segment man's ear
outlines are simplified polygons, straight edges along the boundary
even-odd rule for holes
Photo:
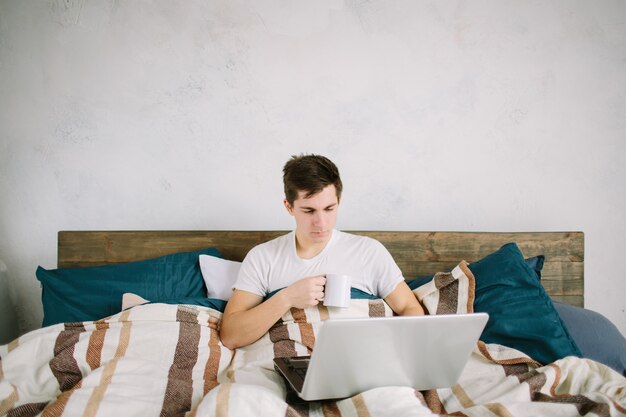
[[[287,210],[289,214],[293,215],[293,208],[290,203],[289,203],[287,199],[284,199],[284,203],[285,207]]]

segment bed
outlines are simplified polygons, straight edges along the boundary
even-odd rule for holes
[[[232,352],[218,340],[222,312],[240,262],[251,247],[285,233],[280,231],[61,231],[58,236],[58,263],[56,269],[37,268],[36,275],[42,285],[43,327],[0,347],[0,415],[178,416],[315,415],[369,416],[390,415],[545,416],[626,415],[626,380],[624,376],[626,341],[608,320],[584,308],[584,235],[580,232],[505,233],[356,231],[378,239],[387,247],[405,275],[407,282],[429,314],[455,314],[485,311],[491,315],[489,321],[456,386],[420,392],[408,387],[379,387],[339,401],[302,402],[288,390],[272,364],[274,356],[309,353],[314,346],[316,333],[326,320],[344,317],[376,317],[393,315],[383,300],[354,289],[349,309],[317,307],[289,311],[260,340]],[[376,334],[366,343],[375,343]]]

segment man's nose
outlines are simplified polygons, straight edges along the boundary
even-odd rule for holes
[[[314,214],[313,218],[313,222],[316,226],[317,225],[323,224],[324,220],[324,218],[323,213],[318,212]]]

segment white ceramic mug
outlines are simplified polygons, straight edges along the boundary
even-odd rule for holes
[[[323,305],[328,306],[345,308],[350,306],[351,294],[351,279],[349,275],[333,274],[326,274],[326,282],[324,292],[324,296]]]

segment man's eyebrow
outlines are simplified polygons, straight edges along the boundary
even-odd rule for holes
[[[307,206],[301,206],[300,209],[303,210],[313,210],[313,211],[317,210],[316,208]],[[333,203],[329,205],[323,208],[324,209],[328,209],[337,206],[338,203]]]

